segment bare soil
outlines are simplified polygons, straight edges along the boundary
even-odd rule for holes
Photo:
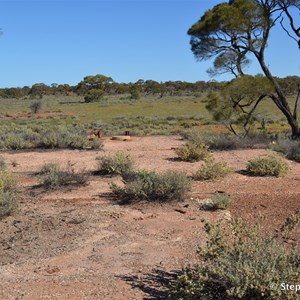
[[[179,162],[173,149],[184,143],[179,136],[157,136],[153,137],[134,138],[130,141],[113,141],[107,138],[104,142],[104,151],[18,151],[1,153],[10,169],[18,176],[21,183],[22,194],[19,209],[15,214],[0,221],[0,300],[19,299],[29,300],[42,299],[121,299],[165,299],[168,284],[183,267],[197,261],[197,247],[205,245],[205,235],[203,229],[203,220],[214,221],[221,219],[225,222],[232,216],[240,216],[247,220],[250,227],[261,215],[266,234],[274,234],[289,215],[299,212],[300,176],[300,164],[289,161],[291,172],[284,178],[261,178],[245,176],[241,171],[245,169],[248,160],[267,153],[267,150],[242,150],[212,153],[217,160],[226,161],[236,170],[222,181],[194,182],[192,192],[183,202],[166,204],[138,203],[130,205],[119,205],[112,199],[109,186],[110,182],[121,182],[120,178],[113,178],[91,175],[88,185],[60,191],[46,191],[41,187],[36,174],[46,162],[57,162],[64,166],[71,162],[76,169],[91,173],[97,169],[96,157],[111,154],[118,150],[130,153],[136,161],[136,168],[155,170],[159,172],[171,169],[184,172],[191,176],[203,162],[191,163]],[[200,209],[202,199],[209,198],[215,191],[225,191],[232,195],[234,202],[229,212],[223,211],[205,211]],[[298,243],[297,235],[288,243]],[[18,163],[15,167],[10,162]]]

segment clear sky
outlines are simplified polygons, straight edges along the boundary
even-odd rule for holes
[[[207,81],[211,79],[205,71],[211,66],[211,62],[200,63],[196,61],[190,49],[187,31],[200,17],[206,10],[223,1],[205,0],[96,0],[92,1],[86,0],[31,0],[0,0],[0,27],[4,31],[0,39],[0,87],[30,86],[35,83],[42,83],[49,84],[54,83],[75,85],[82,80],[84,76],[102,74],[112,77],[116,82],[135,82],[139,79],[150,79],[158,81],[178,80],[194,82],[200,80]],[[300,53],[295,43],[279,30],[274,30],[268,52],[268,64],[275,75],[283,77],[289,75],[300,75]],[[261,72],[254,62],[248,71],[254,74]],[[217,77],[216,80],[230,79],[228,77]]]

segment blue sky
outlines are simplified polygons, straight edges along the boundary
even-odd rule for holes
[[[198,20],[205,11],[221,1],[207,0],[137,0],[133,1],[121,0],[64,0],[39,0],[34,1],[20,0],[0,0],[0,26],[4,32],[0,39],[0,87],[30,86],[35,83],[42,83],[49,84],[54,83],[75,85],[82,80],[84,76],[102,74],[112,77],[116,82],[134,82],[140,79],[152,79],[158,81],[178,80],[194,82],[200,80],[211,80],[205,71],[211,66],[211,62],[200,63],[196,61],[190,49],[187,31],[190,26]],[[275,30],[272,34],[272,38],[270,42],[267,61],[273,73],[278,76],[300,75],[300,53],[295,43],[288,38],[279,30]],[[248,70],[254,74],[261,72],[254,62]],[[230,77],[217,77],[216,80],[224,80]]]

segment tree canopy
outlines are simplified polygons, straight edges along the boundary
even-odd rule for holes
[[[187,31],[191,38],[190,42],[192,51],[197,59],[201,61],[214,58],[214,68],[209,71],[213,74],[225,72],[230,72],[236,77],[244,76],[244,68],[248,65],[249,61],[248,57],[250,53],[258,62],[263,73],[273,87],[273,92],[268,95],[285,116],[291,128],[293,138],[300,138],[300,133],[298,121],[298,108],[300,85],[299,86],[293,109],[287,101],[287,95],[284,89],[268,67],[265,61],[265,51],[268,45],[270,33],[274,26],[279,24],[289,37],[293,39],[300,45],[300,27],[295,23],[299,22],[299,18],[295,17],[300,11],[300,0],[231,0],[227,3],[222,3],[205,12],[203,16]]]

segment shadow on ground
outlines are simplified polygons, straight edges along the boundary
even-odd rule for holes
[[[133,289],[138,289],[142,291],[142,292],[146,294],[143,299],[144,300],[168,299],[168,288],[176,279],[179,274],[179,271],[175,271],[167,272],[163,270],[157,269],[153,269],[151,273],[146,274],[139,276],[131,275],[133,276],[120,276],[118,277],[130,284]]]

